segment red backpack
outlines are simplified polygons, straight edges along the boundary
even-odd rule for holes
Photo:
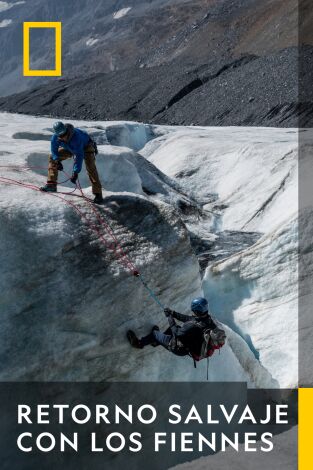
[[[190,351],[190,354],[194,361],[200,361],[203,359],[208,358],[212,356],[216,350],[220,350],[224,345],[226,341],[226,332],[221,328],[217,327],[212,330],[208,328],[202,331],[202,343],[200,352],[196,353]]]

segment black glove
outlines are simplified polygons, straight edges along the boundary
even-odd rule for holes
[[[173,313],[173,312],[171,309],[167,308],[166,308],[165,307],[164,312],[166,316],[167,317],[171,316]]]
[[[73,171],[72,177],[70,179],[71,182],[76,185],[76,184],[78,177],[78,173],[74,172]]]
[[[62,165],[61,161],[57,161],[57,168],[59,171],[63,171],[63,163]]]

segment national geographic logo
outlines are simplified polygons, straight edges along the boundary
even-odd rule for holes
[[[62,22],[24,22],[23,25],[23,76],[29,76],[58,77],[62,75]],[[30,28],[51,28],[55,29],[55,69],[51,70],[30,70]]]

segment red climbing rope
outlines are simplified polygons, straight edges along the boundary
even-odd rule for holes
[[[44,195],[52,196],[59,199],[69,206],[73,208],[85,222],[88,227],[97,235],[99,240],[104,244],[104,246],[115,254],[117,260],[123,265],[125,269],[130,271],[135,276],[140,279],[144,287],[152,298],[163,310],[164,306],[153,291],[147,284],[143,277],[123,248],[109,224],[105,219],[103,215],[101,216],[89,198],[84,195],[79,179],[74,191],[57,193],[46,192],[42,192],[40,188],[33,184],[26,183],[10,178],[0,176],[0,183],[22,187],[39,192]],[[89,207],[95,216],[99,224],[107,234],[111,237],[112,241],[111,243],[106,240],[97,225],[96,226],[76,204],[61,196],[72,195],[80,197],[87,202]],[[0,165],[0,168],[21,169],[29,170],[38,169],[44,169],[40,167],[22,166],[14,165],[10,166]],[[70,177],[63,169],[64,174],[68,178],[63,183],[69,181]],[[77,188],[81,195],[73,195]]]
[[[42,193],[40,194],[51,196],[62,200],[66,204],[72,207],[80,216],[85,222],[87,226],[96,233],[98,237],[105,246],[116,254],[118,258],[127,269],[131,268],[132,272],[136,271],[133,264],[127,260],[127,255],[123,252],[124,257],[125,255],[125,261],[121,258],[121,254],[117,250],[114,244],[108,242],[103,236],[103,235],[99,229],[84,213],[76,204],[59,195],[55,193],[48,193],[42,192],[38,186],[26,183],[23,183],[17,180],[10,178],[0,176],[0,182],[5,184],[9,184],[22,187],[36,191]],[[101,225],[105,228],[107,226],[98,214],[96,214],[94,207],[93,209],[94,213],[97,215],[97,219]],[[91,204],[90,200],[84,195],[82,195],[83,199]],[[62,193],[65,194],[72,194],[70,193]]]

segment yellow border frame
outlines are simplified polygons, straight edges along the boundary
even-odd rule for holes
[[[313,467],[313,451],[312,440],[313,406],[313,389],[307,388],[300,388],[298,391],[298,422],[299,426],[298,439],[298,470],[311,470]]]
[[[23,76],[61,76],[62,74],[62,22],[24,22],[23,25]],[[56,61],[54,70],[30,70],[30,28],[55,28],[55,49]]]

